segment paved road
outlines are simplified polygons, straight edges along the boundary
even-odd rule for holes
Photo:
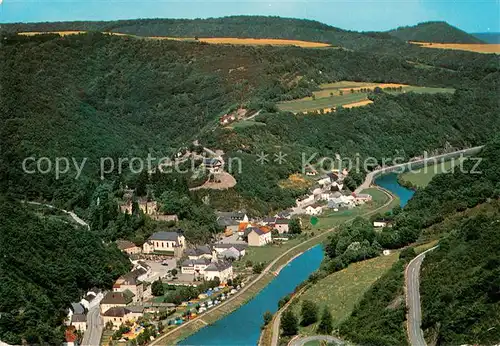
[[[200,316],[202,318],[206,316],[224,306],[251,287],[266,275],[276,263],[290,252],[303,245],[303,243],[295,246],[289,249],[285,252],[272,261],[254,280],[249,283],[229,299],[218,305],[213,308]],[[151,346],[156,345],[162,345],[160,342],[165,338],[171,334],[179,330],[188,326],[192,323],[196,323],[200,318],[196,318],[191,320],[168,332],[162,336],[158,338],[150,344]],[[380,189],[390,197],[388,202],[384,205],[370,212],[365,214],[365,216],[375,213],[379,210],[389,205],[393,200],[393,196],[388,192],[382,189]],[[331,232],[336,228],[332,228],[325,232],[319,234],[307,240],[306,242],[309,242],[322,236],[326,233]],[[346,221],[347,222],[354,220],[354,218]]]
[[[96,306],[90,309],[87,315],[87,330],[85,331],[82,343],[82,346],[95,346],[100,345],[101,335],[102,335],[103,327],[102,320],[100,314],[100,306],[98,303]]]
[[[434,247],[423,252],[414,258],[408,265],[405,270],[406,292],[406,304],[408,308],[407,319],[407,328],[410,345],[415,346],[422,346],[426,345],[421,326],[421,311],[419,287],[419,280],[420,268],[427,252],[434,250],[437,246]]]
[[[302,346],[311,341],[326,341],[326,342],[335,344],[340,345],[344,345],[345,343],[341,340],[335,337],[327,335],[315,335],[317,336],[312,336],[293,339],[288,345],[289,346]]]
[[[365,180],[355,191],[356,194],[358,194],[365,189],[371,186],[375,177],[385,172],[390,172],[409,165],[425,163],[432,161],[450,157],[455,157],[461,154],[473,154],[480,151],[484,146],[478,146],[476,147],[470,148],[448,153],[426,158],[424,159],[414,161],[386,167],[371,172],[367,174]]]

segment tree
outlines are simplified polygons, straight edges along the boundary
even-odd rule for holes
[[[263,316],[264,326],[268,325],[272,320],[273,316],[273,315],[270,311],[266,311]]]
[[[302,230],[299,220],[297,218],[293,218],[295,219],[290,220],[289,225],[289,233],[292,234],[301,234]]]
[[[160,277],[158,280],[154,281],[151,286],[151,291],[154,296],[160,296],[164,295],[164,289],[163,284]]]
[[[287,309],[283,314],[281,319],[281,323],[282,335],[285,336],[292,336],[297,334],[298,332],[298,321],[296,317],[292,311]]]
[[[253,269],[253,273],[256,274],[260,274],[264,268],[264,263],[260,262],[255,264],[254,263]]]
[[[317,322],[318,316],[318,309],[317,305],[313,302],[309,300],[304,300],[302,304],[301,313],[301,323],[300,321],[301,326],[307,326]]]
[[[333,330],[332,317],[330,312],[327,307],[326,305],[323,309],[322,315],[317,329],[318,333],[327,335],[331,334]]]
[[[177,273],[178,275],[178,270],[175,268],[171,270],[171,273],[173,277],[176,277]]]

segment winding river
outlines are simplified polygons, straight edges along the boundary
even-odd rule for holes
[[[277,311],[277,304],[279,300],[286,295],[293,292],[296,286],[308,278],[311,273],[318,269],[323,259],[323,251],[320,245],[317,245],[296,258],[283,268],[275,279],[246,304],[213,324],[201,329],[196,333],[179,343],[181,345],[256,345],[259,339],[264,312],[268,310],[273,313]]]
[[[275,279],[246,304],[215,323],[206,327],[179,343],[181,345],[256,345],[259,339],[264,311],[276,312],[279,299],[292,292],[296,286],[308,278],[310,274],[319,268],[324,256],[321,246],[317,245],[296,258],[283,268]],[[379,177],[375,180],[376,184],[388,190],[399,197],[403,208],[415,192],[405,188],[398,184],[396,174],[391,173]]]
[[[404,207],[413,196],[415,191],[408,189],[404,187],[399,184],[397,179],[398,175],[395,173],[388,173],[380,176],[375,179],[375,184],[386,189],[395,195],[399,197],[401,207]]]

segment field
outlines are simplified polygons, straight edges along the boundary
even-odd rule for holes
[[[296,46],[304,48],[320,48],[331,47],[331,45],[326,43],[304,41],[296,40],[274,39],[244,38],[218,37],[220,38],[197,38],[167,37],[161,36],[141,37],[137,36],[111,32],[105,32],[103,33],[120,36],[130,36],[138,38],[146,38],[158,40],[171,40],[184,41],[201,42],[211,44],[221,44],[244,45],[260,46],[262,45],[285,46]],[[79,34],[83,34],[87,31],[58,31],[54,32],[22,32],[18,35],[33,36],[39,34],[53,33],[63,36]]]
[[[311,228],[315,230],[327,229],[338,225],[352,218],[369,213],[378,208],[379,208],[389,201],[389,197],[384,192],[376,188],[369,188],[361,192],[372,195],[372,202],[352,209],[343,210],[336,212],[332,211],[328,211],[318,217],[318,223]],[[394,198],[391,204],[387,207],[380,211],[381,213],[390,210],[400,203],[398,198]]]
[[[374,282],[390,269],[393,264],[398,260],[399,254],[397,251],[387,256],[381,256],[368,260],[351,264],[344,270],[334,273],[319,281],[300,296],[297,302],[293,303],[293,311],[300,317],[301,300],[307,299],[315,302],[319,307],[320,312],[325,304],[332,314],[334,327],[339,325],[343,320],[349,316],[357,302],[360,301],[364,294],[371,286]],[[301,334],[310,335],[314,335],[315,324],[299,330]]]
[[[425,93],[454,92],[454,89],[444,88],[421,87],[402,84],[386,83],[375,83],[344,81],[334,83],[322,84],[319,91],[313,92],[313,96],[307,97],[300,99],[282,102],[278,104],[279,109],[283,111],[289,111],[295,113],[314,112],[325,113],[334,112],[336,108],[340,106],[348,108],[364,106],[373,103],[368,98],[369,93],[373,91],[376,86],[389,93],[396,94],[408,92]]]
[[[469,51],[479,53],[491,53],[500,54],[500,44],[463,44],[441,43],[417,42],[409,42],[426,48],[445,49],[458,50]]]
[[[415,186],[420,187],[426,187],[435,175],[447,172],[451,170],[451,168],[459,164],[460,160],[450,160],[447,161],[423,167],[417,170],[407,171],[409,172],[402,173],[400,177],[402,181],[408,182]]]

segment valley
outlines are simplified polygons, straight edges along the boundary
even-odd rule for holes
[[[491,344],[500,342],[499,332],[491,328],[498,318],[497,246],[498,188],[500,59],[496,47],[442,21],[376,32],[345,30],[311,20],[260,16],[232,16],[223,18],[11,23],[0,26],[0,153],[0,245],[3,256],[0,260],[0,340],[12,344],[58,344],[75,342],[86,345],[128,346],[177,344],[252,345],[318,344],[320,339],[370,345],[416,344],[410,337],[422,329],[426,344]],[[406,315],[406,298],[412,301],[420,293],[422,317]],[[420,279],[420,289],[405,290],[405,268],[413,268],[411,282]],[[416,255],[437,245],[422,261],[420,273],[411,264]],[[59,167],[60,162],[84,162],[77,172]],[[445,161],[443,165],[427,166],[433,160]],[[456,159],[466,153],[471,159]]]

